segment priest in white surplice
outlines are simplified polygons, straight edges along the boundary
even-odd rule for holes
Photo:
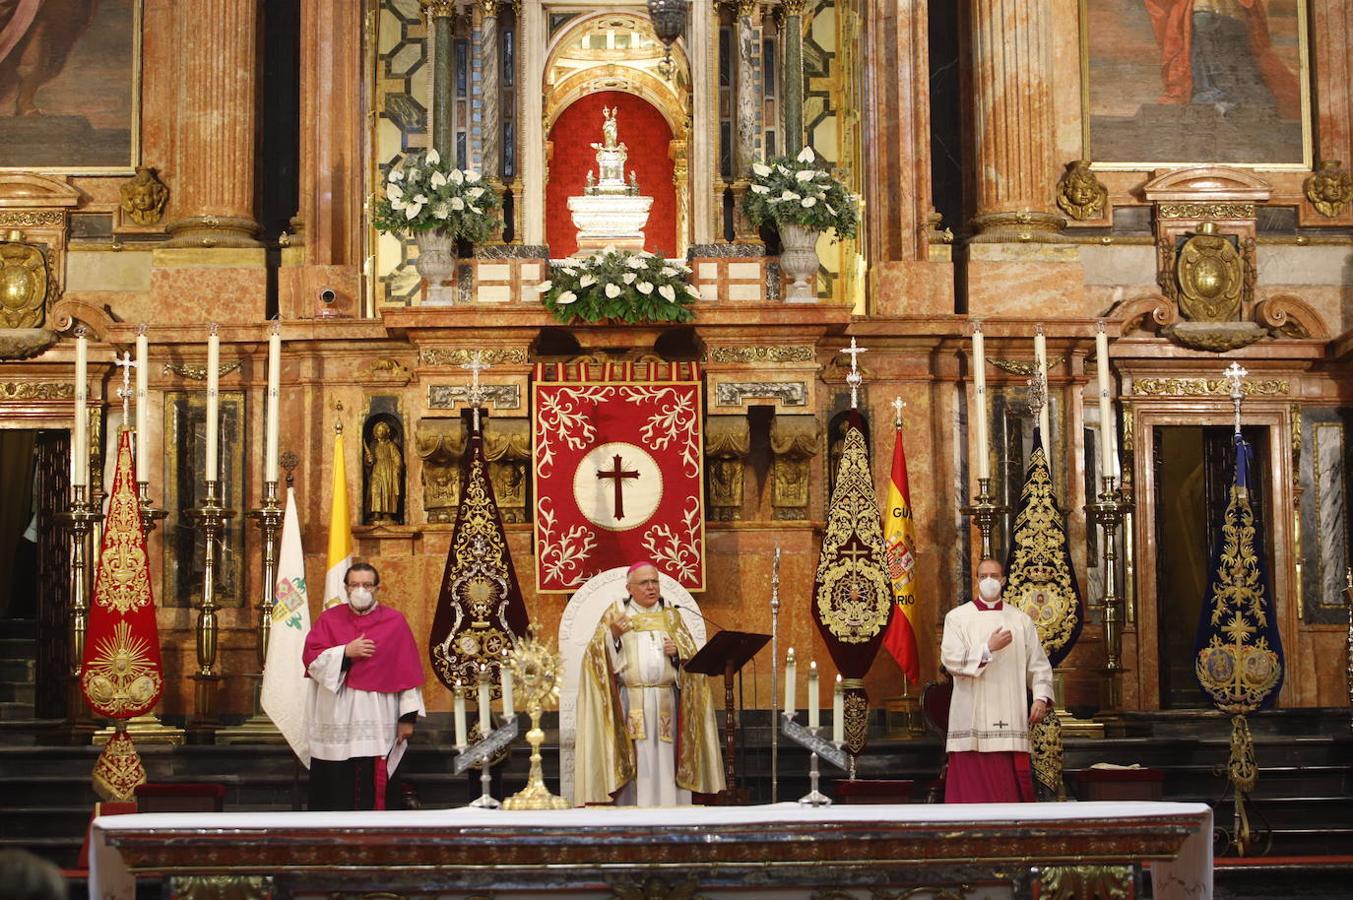
[[[1026,613],[1001,601],[1005,579],[1002,565],[994,559],[983,559],[977,568],[978,596],[949,612],[945,617],[940,661],[954,679],[946,746],[949,761],[945,783],[945,802],[1015,802],[1035,800],[1031,774],[1029,729],[1046,715],[1053,702],[1052,670],[1032,621]]]
[[[630,595],[608,608],[585,652],[579,680],[575,761],[574,800],[578,805],[604,803],[646,806],[690,804],[692,792],[715,793],[724,789],[723,769],[708,678],[681,670],[681,662],[693,657],[697,649],[677,609],[660,596],[658,571],[650,562],[631,565],[625,582]]]
[[[302,657],[310,684],[307,711],[310,754],[310,810],[385,809],[399,798],[397,786],[387,767],[387,756],[397,762],[419,716],[426,716],[421,690],[423,675],[417,645],[402,613],[376,602],[380,574],[371,566],[360,562],[348,568],[344,581],[348,602],[323,611],[307,635]],[[391,755],[398,745],[400,754]]]

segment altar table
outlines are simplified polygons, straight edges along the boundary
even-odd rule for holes
[[[582,897],[818,898],[864,900],[873,892],[951,900],[1044,896],[1079,897],[1114,888],[1133,898],[1147,876],[1158,900],[1212,897],[1212,812],[1206,804],[1145,802],[1072,803],[799,807],[791,803],[750,807],[616,808],[508,812],[465,808],[411,811],[140,814],[97,818],[92,826],[91,897],[133,900],[136,875],[175,880],[183,897],[213,884],[233,896],[343,898],[390,892],[398,896],[523,898],[564,891]]]

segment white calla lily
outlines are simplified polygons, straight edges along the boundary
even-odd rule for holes
[[[666,277],[675,277],[678,273],[678,271],[669,265],[661,267],[660,273]]]
[[[392,183],[387,185],[386,192],[387,199],[393,202],[393,201],[402,200],[403,196],[403,190],[397,185]]]
[[[552,288],[552,281],[548,280],[539,283],[536,287],[536,291],[539,293],[544,293]]]
[[[798,162],[809,163],[815,161],[815,156],[814,152],[810,146],[805,146],[801,151],[796,158]]]
[[[758,184],[753,184],[749,187],[754,193],[762,195],[769,194],[770,190],[769,186]]]
[[[435,165],[441,163],[441,158],[438,152],[435,148],[432,148],[427,151],[426,158],[427,163]]]
[[[447,179],[451,184],[460,185],[464,182],[465,178],[464,174],[459,170],[452,170],[447,177]]]
[[[404,212],[407,220],[411,220],[417,217],[423,208],[423,203],[411,203],[405,207]]]
[[[595,276],[589,273],[586,273],[581,276],[579,280],[579,286],[583,288],[589,287],[595,284],[597,280]]]
[[[481,175],[476,171],[468,170],[464,172],[464,181],[467,183],[474,184],[480,181]]]
[[[449,210],[446,203],[437,203],[433,209],[433,216],[440,220],[444,220],[448,218],[449,214]]]
[[[575,302],[578,298],[574,292],[570,291],[566,291],[556,298],[556,303],[559,305],[567,305]]]
[[[755,175],[762,177],[766,177],[770,175],[772,171],[770,167],[761,163],[753,163],[752,168]]]
[[[401,182],[404,178],[404,172],[398,168],[392,168],[388,174],[387,179],[391,182]]]
[[[442,187],[447,183],[447,179],[445,175],[439,171],[434,171],[430,179],[430,185],[434,188]]]
[[[458,197],[452,197],[449,201],[451,208],[457,211],[465,210],[465,201]]]
[[[628,272],[623,274],[622,278],[623,282],[627,285],[633,284],[637,277],[635,273],[631,272]]]
[[[676,294],[672,286],[664,284],[658,287],[658,293],[663,297],[670,302],[675,302]]]
[[[803,170],[795,173],[796,182],[806,182],[810,181],[814,178],[815,174],[812,170]]]
[[[801,199],[800,195],[790,191],[786,190],[782,192],[780,200],[784,201],[797,201]]]
[[[622,289],[620,286],[613,283],[609,283],[605,285],[604,291],[607,297],[613,299],[617,297],[622,293]]]
[[[652,283],[645,281],[641,281],[635,285],[637,290],[644,295],[648,295],[652,293],[654,287]]]
[[[817,202],[816,198],[810,196],[802,198],[801,203],[802,207],[807,208],[813,207]]]

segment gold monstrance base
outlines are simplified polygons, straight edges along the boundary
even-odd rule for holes
[[[531,747],[530,770],[527,786],[521,791],[503,802],[502,808],[508,810],[545,810],[569,808],[569,803],[563,798],[552,794],[545,785],[540,748],[545,735],[540,727],[540,719],[546,700],[558,698],[558,677],[561,661],[558,653],[536,639],[537,628],[533,625],[529,636],[517,642],[511,654],[511,665],[515,682],[521,686],[531,720],[531,728],[525,736]]]

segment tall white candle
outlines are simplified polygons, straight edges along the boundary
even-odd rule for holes
[[[468,736],[465,695],[460,682],[458,678],[454,691],[454,722],[456,746],[463,747],[468,746]]]
[[[501,690],[503,711],[503,715],[509,719],[515,715],[514,705],[514,676],[509,660],[505,658],[500,666]]]
[[[264,480],[268,482],[276,482],[278,478],[279,412],[280,388],[280,359],[281,347],[280,322],[275,322],[269,339],[265,436],[265,463]]]
[[[136,342],[136,382],[135,399],[136,403],[135,424],[136,429],[135,442],[135,461],[136,479],[140,482],[148,482],[150,469],[146,448],[148,447],[148,375],[149,371],[148,354],[148,340],[145,324],[139,327]]]
[[[210,328],[206,369],[207,383],[206,432],[206,451],[205,470],[207,481],[219,481],[218,449],[220,345],[217,326],[213,323]]]
[[[1096,351],[1100,417],[1102,438],[1101,475],[1120,476],[1116,434],[1116,424],[1110,394],[1111,389],[1108,342],[1103,323],[1097,325],[1096,342]]]
[[[88,381],[88,345],[83,326],[77,328],[76,345],[74,409],[71,454],[71,486],[83,486],[88,484],[88,461],[89,457],[87,429],[88,425],[87,399]]]
[[[1050,416],[1049,412],[1051,395],[1047,380],[1048,367],[1046,338],[1043,330],[1043,326],[1039,324],[1036,328],[1034,343],[1036,366],[1045,390],[1044,401],[1039,416],[1039,424],[1044,448],[1051,462],[1051,447]]]
[[[797,666],[794,649],[790,647],[786,659],[784,701],[784,711],[789,714],[792,719],[796,713],[796,670]]]
[[[819,678],[816,661],[811,661],[808,679],[808,725],[810,729],[816,729],[820,727]]]
[[[487,675],[487,668],[483,668],[481,672],[478,685],[478,710],[481,739],[488,736],[491,731],[491,709],[490,705],[491,699],[490,685]]]
[[[973,343],[973,379],[975,398],[974,407],[978,477],[983,479],[990,478],[988,420],[986,389],[984,336],[979,323],[975,323],[972,337]]]
[[[842,678],[839,673],[836,677],[833,700],[833,742],[837,744],[844,744],[844,692]]]

